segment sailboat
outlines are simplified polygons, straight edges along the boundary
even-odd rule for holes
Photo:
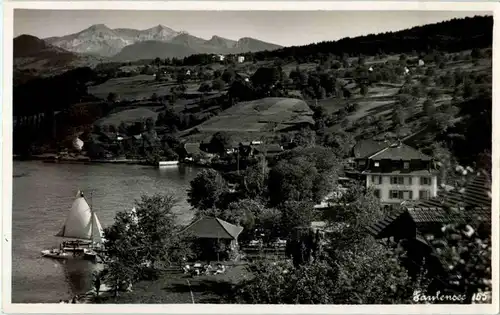
[[[59,259],[67,259],[78,254],[83,254],[84,257],[93,259],[97,256],[97,252],[104,250],[103,246],[104,240],[103,230],[99,220],[96,214],[89,205],[85,199],[83,193],[79,191],[64,224],[59,232],[55,236],[72,239],[74,241],[67,241],[62,243],[59,249],[46,250],[42,251],[42,256]],[[70,251],[74,255],[69,255]]]

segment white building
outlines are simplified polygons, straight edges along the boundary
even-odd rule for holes
[[[238,56],[237,61],[238,59],[238,63],[243,63],[245,61],[245,57],[243,56]]]
[[[437,172],[433,167],[432,158],[411,147],[399,142],[388,146],[369,155],[356,159],[357,164],[362,174],[366,176],[366,187],[371,187],[375,189],[375,194],[383,204],[399,204],[406,200],[411,200],[428,199],[437,196]]]

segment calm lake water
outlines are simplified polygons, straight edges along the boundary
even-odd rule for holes
[[[92,207],[97,213],[103,227],[111,225],[117,211],[132,209],[135,200],[143,194],[170,193],[179,198],[175,210],[181,223],[188,223],[193,214],[186,200],[189,183],[200,169],[184,166],[161,169],[132,165],[104,165],[54,164],[38,162],[26,162],[14,161],[13,170],[12,247],[12,303],[46,303],[57,302],[61,299],[68,299],[77,294],[87,292],[91,286],[91,273],[95,265],[83,260],[60,261],[40,257],[41,250],[59,246],[63,239],[53,236],[58,232],[65,220],[77,191],[82,189],[90,204],[90,191],[92,191]]]

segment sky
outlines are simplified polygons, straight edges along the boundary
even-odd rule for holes
[[[469,16],[490,14],[486,12],[442,11],[141,11],[87,10],[36,10],[16,9],[14,13],[14,36],[27,34],[43,38],[66,35],[78,32],[95,24],[104,24],[111,28],[122,28],[145,29],[161,24],[177,31],[185,31],[195,36],[208,39],[215,35],[236,40],[243,37],[250,37],[284,46],[302,45],[311,43],[390,31],[396,31],[416,26]]]

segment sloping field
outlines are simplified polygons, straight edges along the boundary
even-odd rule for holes
[[[266,131],[282,127],[282,125],[292,125],[304,123],[314,123],[312,116],[313,112],[305,102],[301,100],[290,98],[266,98],[248,102],[241,102],[203,123],[196,128],[201,132],[215,132],[219,131],[236,132],[255,132]]]
[[[171,87],[177,85],[173,82],[160,82],[156,81],[154,76],[150,75],[137,75],[139,76],[116,78],[111,79],[97,86],[90,86],[88,89],[90,94],[105,100],[110,92],[117,94],[120,100],[130,100],[128,101],[148,99],[151,98],[152,94],[155,93],[159,96],[170,94]],[[189,90],[197,90],[199,86],[199,83],[195,83],[191,84],[186,84]]]
[[[134,123],[135,122],[144,121],[148,118],[152,118],[156,121],[158,114],[150,109],[144,108],[136,108],[134,109],[130,109],[121,111],[107,116],[95,122],[95,124],[100,125],[110,125],[119,126],[121,122],[128,124]]]

